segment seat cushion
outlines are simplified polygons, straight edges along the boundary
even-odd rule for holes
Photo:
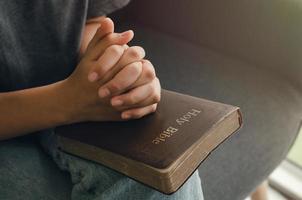
[[[135,38],[131,45],[142,45],[146,51],[146,56],[154,65],[163,88],[195,96],[240,106],[243,113],[244,124],[241,130],[228,139],[213,152],[199,167],[205,198],[212,200],[230,200],[243,199],[262,181],[267,177],[286,155],[296,136],[302,113],[302,99],[301,92],[288,80],[281,74],[268,70],[264,67],[257,66],[226,56],[227,52],[219,53],[201,46],[196,45],[148,28],[133,24],[129,22],[118,26],[118,30],[134,29]]]

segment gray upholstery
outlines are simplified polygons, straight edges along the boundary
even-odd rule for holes
[[[244,199],[257,185],[263,181],[285,156],[295,137],[302,114],[302,94],[288,80],[273,72],[255,66],[242,61],[225,56],[197,45],[188,43],[164,34],[145,28],[135,26],[131,24],[122,27],[132,27],[137,35],[133,44],[140,44],[146,49],[147,55],[154,65],[161,81],[162,87],[176,91],[240,106],[242,110],[244,119],[244,125],[242,129],[216,149],[199,167],[205,198],[212,200],[229,200]]]
[[[283,159],[296,136],[298,125],[302,115],[301,66],[300,68],[301,38],[302,2],[293,0],[284,1],[280,0],[255,1],[241,0],[219,1],[192,0],[190,1],[162,0],[145,1],[133,0],[129,7],[113,16],[118,17],[122,23],[116,26],[118,30],[129,26],[135,30],[135,40],[132,44],[142,45],[146,50],[147,56],[154,65],[164,88],[240,106],[244,117],[244,127],[215,150],[199,168],[204,192],[206,200],[241,200],[249,194],[278,164]],[[0,172],[0,180],[1,195],[9,196],[14,199],[67,199],[71,188],[68,174],[61,172],[49,158],[37,145],[33,146],[31,141],[23,138],[19,138],[13,143],[0,142],[0,155],[1,159]],[[6,174],[16,174],[16,179],[6,179]],[[28,183],[34,194],[28,194]],[[5,190],[8,186],[16,190]],[[24,154],[19,155],[20,148]],[[23,173],[19,174],[21,168]],[[20,167],[14,164],[19,163]]]
[[[271,68],[289,79],[302,89],[302,62],[301,58],[302,48],[302,2],[295,0],[255,0],[251,1],[247,0],[230,0],[226,1],[216,0],[192,0],[188,1],[174,0],[160,0],[144,1],[134,0],[125,12],[123,18],[143,24],[160,31],[168,33],[179,37],[183,39],[197,43],[203,46],[211,48],[226,54],[266,68]]]
[[[302,116],[302,91],[301,76],[302,72],[300,54],[302,50],[301,40],[302,22],[302,3],[297,1],[243,1],[239,0],[223,1],[207,1],[203,0],[185,1],[166,0],[144,1],[134,0],[132,4],[125,10],[116,15],[121,22],[120,29],[132,28],[136,32],[134,44],[141,45],[147,50],[147,56],[153,63],[164,88],[240,106],[244,117],[244,127],[235,135],[229,139],[213,152],[199,168],[206,200],[229,200],[243,199],[256,188],[285,157],[297,134],[298,127]]]

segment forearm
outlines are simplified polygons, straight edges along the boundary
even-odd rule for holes
[[[58,82],[51,85],[6,93],[0,93],[0,140],[6,139],[22,135],[36,131],[72,122],[72,121],[68,116],[68,105],[65,105],[66,99],[62,94],[66,95],[67,94],[61,91],[61,82]],[[100,25],[99,21],[105,17],[99,17],[87,21],[84,29],[79,53],[81,58],[85,52],[89,43]]]
[[[76,122],[76,116],[72,116],[72,102],[67,101],[68,92],[65,87],[63,92],[62,89],[62,81],[53,84],[41,87],[33,88],[17,91],[4,93],[0,93],[0,140],[15,137],[36,131],[64,124]],[[85,26],[81,42],[79,55],[80,59],[86,51],[88,45],[100,25],[100,21],[106,16],[102,16],[88,20]],[[75,99],[70,98],[72,99],[68,99],[74,102]],[[71,89],[74,86],[70,86]]]
[[[45,86],[11,92],[4,93],[0,93],[0,140],[6,139],[22,135],[36,131],[60,125],[68,123],[68,107],[65,103],[66,101],[63,96],[62,87],[62,82],[58,82],[53,84]]]

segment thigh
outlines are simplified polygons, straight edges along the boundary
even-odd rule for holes
[[[197,170],[178,191],[171,195],[166,195],[125,176],[115,171],[96,163],[62,152],[57,148],[55,138],[52,136],[47,136],[44,143],[53,157],[55,161],[61,169],[69,171],[70,173],[73,185],[72,192],[72,200],[95,199],[101,199],[108,200],[106,199],[125,200],[141,199],[152,200],[162,199],[171,200],[181,200],[185,199],[190,200],[202,200],[203,197],[200,180]]]
[[[41,147],[37,144],[32,136],[28,136],[4,141],[0,141],[0,200],[8,200],[12,199],[16,200],[21,199],[42,199],[46,200],[50,199],[65,200],[70,198],[71,183],[70,181],[69,174],[61,171],[59,169],[46,153],[42,151]]]

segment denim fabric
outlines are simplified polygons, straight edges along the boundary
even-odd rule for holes
[[[50,154],[61,170],[65,170],[70,173],[73,185],[71,194],[72,200],[95,200],[102,199],[107,200],[111,199],[118,200],[133,200],[138,199],[155,200],[159,199],[164,200],[203,200],[203,195],[201,187],[201,182],[197,170],[178,191],[171,195],[166,195],[127,177],[121,174],[103,166],[60,151],[57,147],[56,139],[52,131],[52,133],[41,134],[41,143],[45,150]]]
[[[4,141],[0,141],[0,200],[66,200],[70,199],[71,184],[70,175],[66,172],[60,170],[50,157],[43,150],[34,136],[33,134]]]

